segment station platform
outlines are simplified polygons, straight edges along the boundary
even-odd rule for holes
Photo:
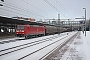
[[[82,30],[79,35],[75,38],[72,45],[71,44],[71,49],[69,53],[69,56],[67,60],[90,60],[90,31],[86,31],[86,37],[85,35],[85,31],[83,34]],[[70,58],[70,56],[71,56],[71,57]]]
[[[13,33],[0,33],[0,39],[4,39],[11,38],[15,37],[15,34]]]
[[[75,39],[74,39],[69,48],[65,53],[61,59],[62,60],[90,60],[90,31],[87,31],[86,33],[86,37],[85,34],[84,35],[82,31],[80,31],[80,32]],[[85,33],[85,32],[84,31],[84,33]]]
[[[57,51],[51,54],[51,56],[49,56],[45,59],[43,60],[90,60],[90,31],[87,31],[86,33],[86,37],[85,34],[84,35],[82,31],[79,31],[79,32],[76,37],[67,43],[67,44]],[[85,33],[85,32],[84,31],[84,33]]]
[[[81,35],[82,46],[82,50],[85,56],[84,55],[85,59],[83,60],[90,60],[90,31],[87,31],[86,33],[86,37],[85,35],[85,31],[83,35],[82,31],[81,33],[80,37]]]

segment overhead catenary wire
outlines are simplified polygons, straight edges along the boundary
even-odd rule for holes
[[[16,15],[18,14],[6,12],[3,12],[8,10],[6,10],[1,8],[1,10],[3,10],[0,14],[0,16],[4,16],[2,17],[7,16],[8,18],[8,15],[18,16]],[[10,12],[11,12],[11,11],[10,10]],[[3,14],[4,13],[6,14]]]
[[[23,13],[17,12],[11,10],[5,9],[7,11],[11,13],[16,13],[20,15],[27,16],[29,16]],[[7,6],[3,6],[7,8],[13,9],[14,8]],[[1,9],[5,10],[2,8],[1,8]],[[19,10],[18,9],[18,11],[19,11]]]
[[[46,17],[41,15],[30,11],[27,11],[26,9],[20,8],[12,5],[10,5],[11,3],[10,4],[7,4],[8,2],[7,3],[4,3],[6,6],[5,7],[7,6],[8,8],[14,9],[14,10],[18,10],[20,12],[23,11],[24,14],[25,12],[30,15],[30,14],[33,14],[37,16],[40,16],[40,17]],[[20,13],[19,13],[20,14]],[[21,14],[22,14],[22,13]],[[30,14],[29,13],[30,13]],[[26,16],[26,15],[25,16]]]
[[[31,14],[37,16],[38,17],[42,17],[47,18],[49,17],[41,14],[41,13],[30,11],[32,10],[25,9],[21,7],[17,6],[19,5],[12,4],[8,2],[5,1],[4,4],[7,4],[5,5],[9,7],[7,8],[11,7],[9,8],[17,11],[18,11],[19,15],[30,16]],[[41,10],[39,11],[46,13],[44,14],[48,14],[48,13],[41,9],[31,4],[24,0],[21,1],[23,1],[27,4],[35,8],[36,9]],[[48,4],[55,10],[58,12],[59,12],[61,11],[54,6],[54,5],[49,2],[50,1],[45,0],[47,3]],[[63,16],[65,17],[64,13]],[[12,11],[12,13],[13,13],[13,12]]]
[[[44,0],[45,2],[55,10],[58,12],[60,11],[48,1],[46,0]]]
[[[29,3],[24,0],[22,0],[22,1],[31,6],[38,10],[40,10],[42,12],[46,13],[48,16],[48,13],[41,9]]]
[[[59,13],[61,11],[58,9],[52,4],[48,1],[46,0],[44,0],[47,4]],[[66,17],[65,14],[62,13],[64,17]]]
[[[30,16],[32,14],[36,15],[36,16],[45,17],[46,17],[35,12],[32,12],[31,10],[26,10],[27,9],[19,8],[19,7],[13,6],[11,5],[12,7],[18,8],[21,11],[28,13]],[[30,14],[29,13],[30,13]]]
[[[1,9],[7,11],[11,13],[15,13],[13,14],[18,13],[15,15],[20,14],[18,15],[23,15],[23,14],[13,11],[6,9],[4,9],[0,8]],[[26,16],[25,14],[24,16]]]
[[[58,9],[46,0],[45,0],[47,4],[48,2],[49,4],[52,8],[53,8],[58,12],[60,12]],[[24,0],[21,1],[23,1],[27,4],[29,4],[29,5],[34,7],[35,8],[40,10],[41,11],[46,13],[46,12],[38,8],[33,5],[32,5]],[[66,16],[62,13],[64,17]],[[48,13],[47,12],[47,14],[48,14]]]
[[[45,16],[40,13],[34,11],[34,12],[28,9],[26,9],[19,7],[17,5],[12,6],[14,7],[20,9],[32,14],[34,14],[38,16],[40,16],[46,18],[46,16]],[[21,1],[23,1],[27,4],[32,6],[36,8],[36,7],[30,4],[23,0]],[[7,3],[9,3],[8,1]],[[12,5],[13,5],[12,3],[11,7]],[[11,3],[10,2],[10,4],[11,4]],[[37,9],[38,9],[38,8],[37,7]],[[40,9],[39,8],[39,10],[40,10]],[[16,6],[17,6],[17,7],[16,7]]]
[[[61,8],[66,12],[64,13],[68,13],[68,16],[71,17],[71,16],[67,11],[64,6],[63,6],[59,0],[55,0],[59,6],[60,7],[61,5]]]

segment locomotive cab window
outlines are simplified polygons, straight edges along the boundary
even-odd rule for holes
[[[24,26],[19,25],[18,24],[17,29],[24,29]]]

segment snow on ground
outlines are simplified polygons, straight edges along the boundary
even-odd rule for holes
[[[90,31],[87,31],[86,33],[86,37],[85,34],[81,33],[81,35],[83,42],[83,49],[85,53],[86,60],[90,60]]]
[[[59,60],[90,60],[90,57],[89,56],[90,56],[90,31],[88,31],[86,32],[86,37],[85,34],[83,34],[83,32],[80,32],[80,34],[74,39],[70,46],[69,46],[68,50],[65,52],[65,54],[62,56],[62,59]],[[42,37],[39,37],[39,38],[34,38],[34,39],[26,40],[27,42],[34,41],[34,40],[43,39],[43,38],[50,37],[50,36],[44,36],[43,38]],[[15,45],[21,44],[19,42],[27,43],[25,41],[17,41],[18,44]],[[37,56],[37,54],[40,54],[41,52],[34,55],[32,58],[35,58],[35,56]],[[26,60],[28,60],[28,58],[30,59],[30,57],[27,57]],[[13,46],[14,42],[12,42],[13,43],[12,46]],[[53,35],[51,35],[52,37]],[[4,49],[4,47],[2,47]],[[11,58],[9,57],[9,58]],[[55,36],[55,35],[54,35]],[[56,36],[57,36],[57,35]],[[45,45],[45,44],[44,45]],[[0,47],[1,48],[1,47]],[[35,49],[36,49],[36,48]],[[18,52],[19,53],[19,52]],[[23,53],[23,52],[22,52]],[[14,54],[13,55],[14,55]],[[39,55],[38,55],[39,56]],[[36,59],[37,59],[37,58]]]
[[[83,32],[80,32],[80,33],[74,40],[70,46],[69,53],[67,52],[68,53],[68,57],[65,59],[64,57],[64,60],[90,60],[90,31],[87,31],[86,33],[86,37],[84,33],[83,35]],[[63,60],[63,59],[62,58],[62,60]]]
[[[66,60],[88,60],[86,59],[85,50],[84,52],[83,47],[84,43],[83,40],[81,32],[74,40],[70,46],[70,49],[69,54]]]
[[[0,42],[5,41],[13,40],[18,39],[25,39],[25,37],[9,37],[11,38],[7,37],[0,37]],[[68,33],[70,32],[66,32],[64,33],[60,33],[63,35],[67,33]],[[54,34],[54,36],[57,36],[59,34]],[[42,36],[45,37],[47,36]],[[51,36],[50,34],[49,36]],[[53,36],[53,35],[52,34],[52,36]],[[33,38],[32,37],[32,39],[33,39]]]
[[[74,38],[75,39],[68,42],[68,43],[59,50],[55,52],[55,53],[45,59],[52,60],[90,60],[90,33],[88,30],[86,33],[86,37],[85,34],[84,35],[82,31],[80,31],[80,33]],[[71,42],[71,43],[70,44],[70,42]]]
[[[30,47],[27,47],[27,48],[10,53],[13,53],[5,54],[6,55],[0,56],[0,60],[16,60],[24,56],[28,55],[28,54],[31,54],[32,52],[38,51],[38,53],[35,54],[35,55],[33,55],[34,53],[28,57],[22,60],[28,60],[29,57],[29,60],[32,59],[32,60],[38,60],[39,59],[39,57],[41,57],[51,51],[52,49],[59,45],[60,43],[62,43],[73,35],[77,32],[71,32],[69,33],[67,38],[64,38],[65,37],[67,36],[67,34],[65,34],[64,36],[62,34],[60,34],[59,35],[57,34],[57,35],[44,36],[45,37],[33,38],[34,39],[22,40],[22,41],[10,42],[10,43],[5,43],[5,44],[2,44],[0,45],[1,47],[0,46],[1,50],[7,48],[13,47],[13,46],[20,45],[20,44],[28,43],[28,42],[33,42],[37,40],[40,40],[44,38],[49,37],[50,38],[52,36],[54,37],[54,36],[57,36],[57,37],[55,37],[55,39],[52,39],[50,41],[48,41],[35,45],[32,46],[30,45]],[[49,48],[49,49],[43,48],[43,47],[48,46],[47,48]],[[38,50],[42,48],[43,48],[42,50],[39,51]],[[63,40],[59,40],[59,39],[64,38]],[[54,44],[53,42],[58,41],[58,42],[57,42]],[[1,54],[5,51],[1,52]],[[8,50],[6,52],[11,50]],[[30,58],[30,56],[32,56],[32,57]],[[52,45],[54,46],[52,47]],[[50,44],[50,47],[49,44]],[[44,50],[42,51],[42,50]],[[45,52],[45,51],[47,51]],[[39,54],[37,55],[37,54]],[[61,36],[62,35],[62,36]],[[59,41],[58,40],[59,40]],[[53,43],[53,44],[52,43]],[[51,45],[52,44],[52,45]],[[51,47],[52,47],[52,48]],[[47,52],[47,53],[46,53]],[[32,55],[33,55],[33,56]]]

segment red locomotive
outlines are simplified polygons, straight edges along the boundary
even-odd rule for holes
[[[18,36],[25,36],[25,38],[29,38],[33,36],[41,35],[45,35],[45,27],[41,25],[42,26],[38,25],[17,25],[16,34]]]

